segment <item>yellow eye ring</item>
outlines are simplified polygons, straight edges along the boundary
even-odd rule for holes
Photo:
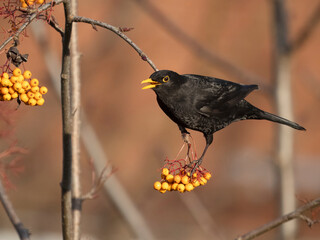
[[[162,80],[164,81],[162,82],[167,82],[171,79],[170,78],[169,76],[165,76]]]

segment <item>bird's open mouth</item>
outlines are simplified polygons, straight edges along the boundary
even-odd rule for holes
[[[151,78],[144,80],[140,83],[142,84],[146,83],[150,83],[150,85],[147,85],[142,88],[144,91],[144,89],[148,89],[156,87],[158,85],[160,85],[160,83],[152,80]]]

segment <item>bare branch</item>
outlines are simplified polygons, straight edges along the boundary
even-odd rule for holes
[[[48,24],[60,34],[62,38],[64,36],[64,32],[63,30],[58,24],[55,20],[56,19],[52,16],[49,21]]]
[[[9,199],[4,188],[2,184],[1,177],[0,179],[0,200],[11,222],[15,228],[21,240],[29,240],[30,235],[30,231],[24,227],[18,216],[15,211],[10,200]]]
[[[61,186],[61,196],[62,224],[63,240],[71,240],[73,237],[72,212],[72,191],[71,193],[72,185],[72,146],[73,138],[72,140],[73,124],[72,116],[71,95],[71,57],[70,44],[72,31],[71,10],[71,1],[65,0],[63,2],[64,7],[65,21],[65,32],[62,44],[62,58],[61,81],[61,95],[62,117],[63,133],[63,164]]]
[[[64,1],[62,0],[55,0],[53,1],[42,5],[38,8],[36,9],[38,10],[30,15],[28,20],[20,26],[20,27],[16,32],[3,42],[0,46],[0,50],[1,50],[11,41],[16,38],[21,34],[23,30],[25,30],[28,25],[34,20],[36,19],[40,12],[42,12],[55,5],[61,4]]]
[[[310,227],[314,224],[319,223],[319,220],[312,220],[304,215],[306,212],[318,207],[320,207],[320,198],[318,198],[308,203],[303,205],[294,211],[288,214],[278,218],[256,229],[237,238],[234,240],[248,240],[253,239],[289,221],[295,219],[301,219],[307,222],[308,226]]]
[[[147,56],[134,42],[123,33],[123,28],[121,28],[115,27],[106,23],[95,20],[88,18],[79,16],[75,16],[72,20],[74,22],[81,22],[88,23],[95,27],[95,26],[99,26],[103,28],[105,28],[113,32],[123,39],[125,41],[132,47],[133,47],[135,51],[139,54],[142,60],[147,61],[152,68],[156,71],[158,70],[154,64],[151,60],[151,59],[147,57]],[[94,28],[95,30],[97,29],[95,28]]]

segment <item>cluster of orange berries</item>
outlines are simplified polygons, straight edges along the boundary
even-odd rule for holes
[[[43,4],[44,2],[44,0],[35,0],[37,1],[33,0],[20,0],[21,6],[21,7],[26,8],[29,6],[31,6],[36,3],[37,4]]]
[[[202,173],[202,172],[198,170],[190,177],[190,172],[188,172],[184,169],[182,168],[178,174],[170,173],[170,171],[167,167],[162,169],[161,177],[161,181],[156,181],[154,184],[154,189],[162,193],[164,193],[167,191],[178,191],[182,193],[186,191],[189,192],[193,190],[195,188],[199,186],[205,185],[210,178],[211,178],[211,174],[210,172],[206,172]]]
[[[6,72],[2,73],[0,80],[0,101],[9,101],[18,98],[27,105],[35,106],[36,105],[44,105],[44,100],[42,96],[48,92],[48,89],[44,86],[39,86],[39,80],[35,78],[31,79],[32,75],[30,71],[26,70],[23,74],[19,68],[15,68],[13,71],[11,76]]]

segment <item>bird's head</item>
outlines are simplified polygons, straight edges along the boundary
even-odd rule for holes
[[[145,86],[141,89],[151,89],[151,88],[156,91],[161,89],[168,88],[173,88],[173,86],[177,85],[177,84],[181,79],[181,75],[178,74],[178,73],[168,70],[162,70],[154,72],[148,79],[142,81],[141,84],[148,83],[150,84]]]

